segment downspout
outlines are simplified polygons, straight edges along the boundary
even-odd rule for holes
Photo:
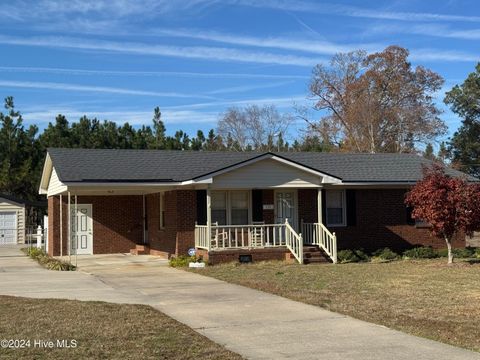
[[[146,207],[145,194],[143,194],[142,196],[143,204],[142,209],[143,215],[142,213],[143,225],[143,244],[146,244]]]

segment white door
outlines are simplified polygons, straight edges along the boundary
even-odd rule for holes
[[[72,233],[71,244],[71,254],[93,254],[93,229],[92,208],[92,204],[77,204],[77,211],[75,215],[75,205],[71,205],[71,229]]]
[[[0,245],[13,244],[17,244],[17,221],[16,212],[0,212]]]
[[[284,223],[287,218],[292,227],[296,228],[296,218],[295,195],[295,190],[276,190],[275,193],[275,223]]]

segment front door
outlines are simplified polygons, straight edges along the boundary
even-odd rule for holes
[[[275,223],[284,223],[287,218],[292,227],[296,229],[297,225],[296,220],[295,192],[295,191],[293,190],[275,190]]]
[[[71,244],[71,254],[93,254],[93,229],[92,208],[92,204],[77,204],[77,210],[75,215],[75,205],[71,205],[71,229],[72,233]]]

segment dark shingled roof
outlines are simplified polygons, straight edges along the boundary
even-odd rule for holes
[[[52,148],[48,150],[59,178],[63,182],[171,182],[191,180],[265,154],[258,152],[220,152],[198,151],[142,150],[106,149],[74,149]],[[333,153],[303,152],[282,152],[274,154],[302,165],[338,178],[345,182],[414,182],[422,178],[422,165],[430,165],[432,162],[419,156],[411,154],[355,154]],[[448,168],[447,173],[453,176],[465,176],[465,174]],[[470,176],[470,180],[477,180]]]

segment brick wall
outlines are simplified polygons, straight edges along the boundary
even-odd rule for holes
[[[178,190],[165,192],[165,228],[159,229],[160,194],[152,194],[147,196],[147,213],[149,246],[153,250],[169,254],[186,255],[189,248],[194,247],[194,227],[197,216],[196,211],[196,192],[193,190]]]
[[[152,250],[165,253],[166,255],[175,253],[176,246],[177,212],[177,195],[176,191],[165,192],[165,224],[164,228],[160,229],[160,193],[147,195],[147,201],[148,240],[149,245]]]
[[[428,229],[424,228],[422,229],[406,223],[407,216],[404,201],[406,190],[400,189],[384,189],[380,190],[356,190],[356,225],[345,227],[329,227],[330,231],[336,232],[339,249],[354,248],[363,248],[367,250],[374,250],[379,248],[388,247],[397,251],[416,245],[431,246],[435,248],[445,248],[445,244],[444,240],[431,236]],[[455,247],[465,247],[465,237],[460,233],[456,238],[454,242]]]
[[[208,252],[205,250],[200,250],[196,252],[198,256],[203,256],[204,261],[212,265],[229,262],[239,262],[239,255],[251,255],[253,262],[261,261],[282,260],[289,260],[290,251],[285,248],[264,248],[266,249],[242,250],[241,249],[237,250],[213,251]]]
[[[314,223],[318,222],[317,202],[318,196],[318,189],[298,189],[298,209],[299,225],[302,220],[306,223]]]
[[[176,248],[176,255],[187,255],[188,249],[195,246],[194,233],[195,223],[197,218],[196,209],[196,190],[177,190],[177,219]]]
[[[143,200],[142,196],[134,195],[116,196],[78,196],[78,203],[87,204],[92,204],[93,232],[93,254],[114,253],[124,253],[128,252],[138,244],[143,244]]]
[[[63,206],[62,204],[63,237],[62,242],[60,238],[60,196],[52,196],[48,198],[48,247],[47,251],[50,256],[68,255],[68,209],[65,196],[62,200]],[[63,243],[63,252],[60,251],[61,243]]]
[[[93,232],[93,254],[112,253],[124,253],[128,252],[138,244],[143,243],[143,201],[142,196],[78,196],[78,204],[92,204]],[[49,228],[49,245],[48,254],[55,256],[60,255],[60,221],[59,196],[50,196],[48,200]],[[67,243],[68,245],[68,218],[67,197],[63,196],[63,253],[65,256],[68,252]]]

